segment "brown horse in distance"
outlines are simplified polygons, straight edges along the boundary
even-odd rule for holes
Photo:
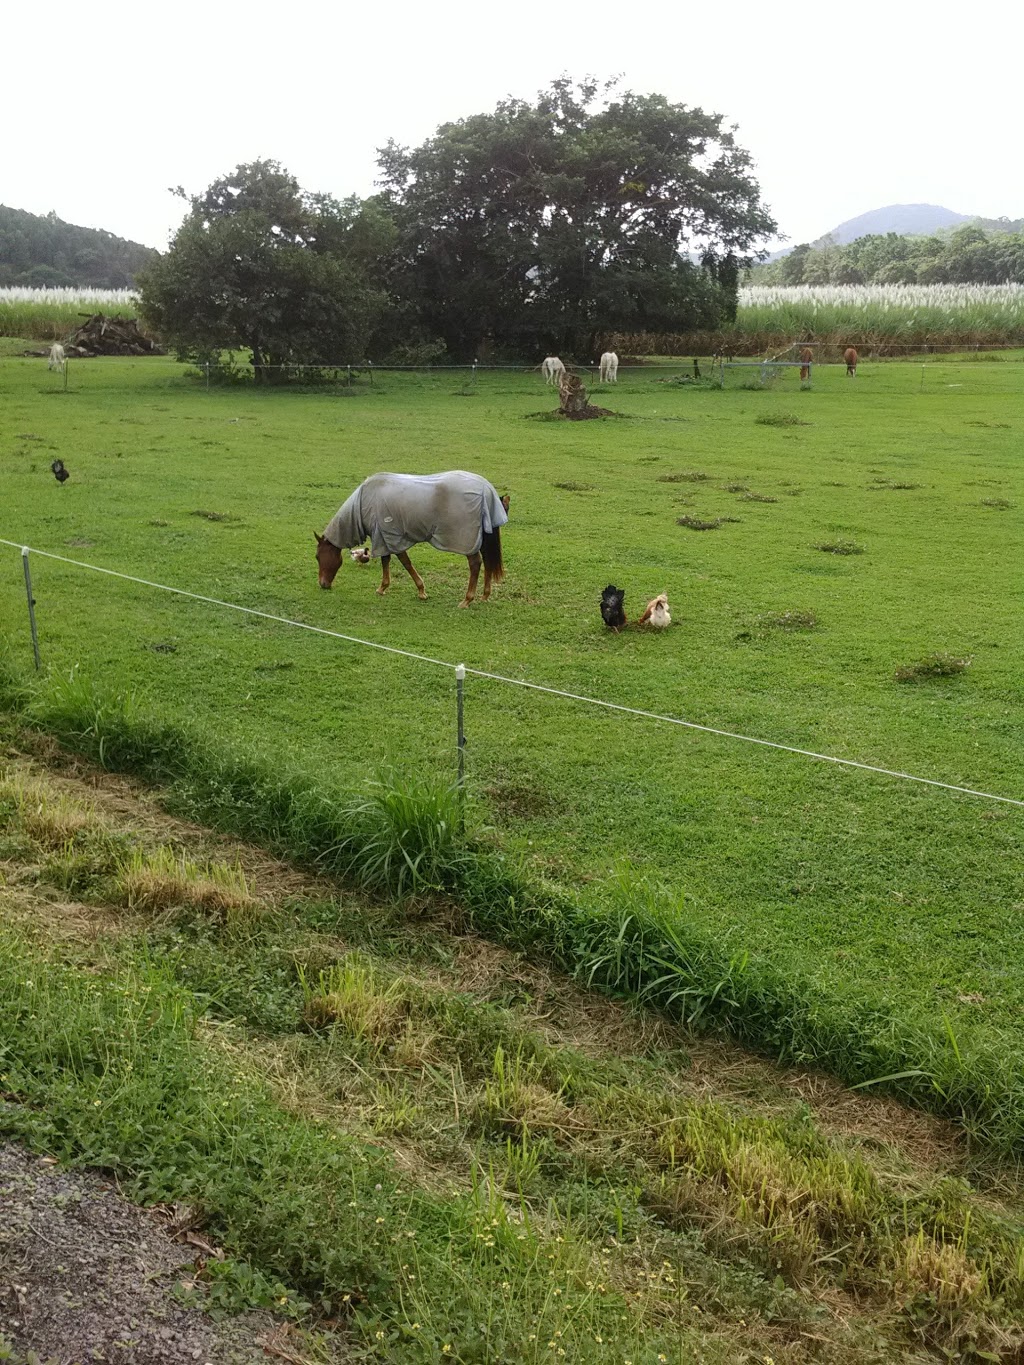
[[[810,377],[810,366],[813,359],[813,352],[809,346],[805,346],[800,350],[799,359],[801,363],[800,376],[800,381],[807,381]]]
[[[847,368],[846,371],[848,377],[855,377],[858,360],[858,354],[855,348],[851,346],[844,351],[844,360]]]

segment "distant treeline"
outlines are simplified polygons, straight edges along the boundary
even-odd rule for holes
[[[126,288],[134,286],[136,272],[159,255],[155,250],[120,238],[107,231],[82,227],[64,222],[53,213],[42,216],[0,205],[0,286]]]
[[[927,236],[867,235],[845,245],[827,242],[817,245],[800,244],[784,258],[754,268],[749,275],[751,283],[766,285],[1024,283],[1024,224],[1007,222],[1005,230],[987,230],[981,225],[969,224],[952,231]]]

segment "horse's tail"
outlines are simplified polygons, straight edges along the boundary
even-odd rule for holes
[[[484,531],[482,537],[481,552],[485,568],[489,573],[493,582],[501,582],[504,576],[504,569],[502,556],[500,528],[496,528],[491,531]]]

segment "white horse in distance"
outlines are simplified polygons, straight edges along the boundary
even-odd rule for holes
[[[612,384],[617,383],[618,358],[616,353],[609,351],[602,353],[600,359],[600,370],[599,379],[602,384],[607,383]]]
[[[54,343],[50,349],[48,363],[48,370],[56,369],[63,372],[65,364],[65,352],[63,346],[59,343]]]
[[[553,385],[559,384],[566,371],[563,362],[557,356],[547,356],[541,364],[541,372],[546,384]]]

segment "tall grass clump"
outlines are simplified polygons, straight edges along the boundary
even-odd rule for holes
[[[82,312],[101,312],[113,317],[134,317],[137,312],[137,300],[131,291],[122,289],[34,288],[9,286],[0,288],[0,336],[22,337],[30,340],[47,341],[62,340],[80,324]]]
[[[450,784],[392,773],[386,780],[375,782],[361,795],[346,802],[340,810],[349,831],[332,852],[345,860],[353,877],[363,889],[404,899],[441,893],[457,887],[464,864],[473,862],[474,854],[464,832],[464,797]]]
[[[215,861],[201,864],[166,845],[151,851],[135,850],[121,862],[117,875],[118,890],[132,909],[159,911],[176,907],[191,907],[235,925],[251,920],[260,912],[260,902],[250,889],[244,871],[240,866]]]

